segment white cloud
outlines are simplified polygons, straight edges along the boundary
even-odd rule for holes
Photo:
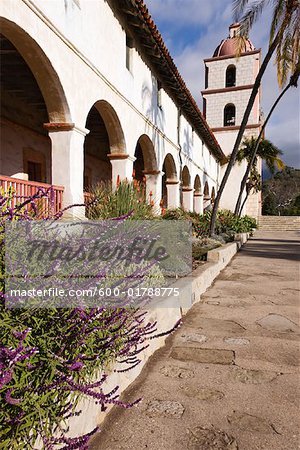
[[[205,25],[215,19],[216,14],[220,17],[228,8],[228,4],[232,4],[230,0],[161,0],[147,0],[146,3],[153,17],[159,17],[160,20],[165,22],[180,29],[182,26],[195,25]]]

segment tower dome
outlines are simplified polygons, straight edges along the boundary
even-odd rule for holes
[[[228,56],[234,55],[236,52],[236,42],[235,37],[238,36],[240,28],[240,24],[239,23],[235,23],[229,26],[229,37],[226,39],[221,41],[221,42],[218,46],[214,52],[213,57],[217,57]],[[250,52],[251,51],[255,50],[255,48],[251,41],[248,39],[246,39],[243,45],[242,53]]]

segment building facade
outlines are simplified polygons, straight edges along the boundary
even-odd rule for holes
[[[0,180],[3,187],[13,185],[22,197],[40,186],[54,185],[58,207],[84,203],[84,193],[101,181],[116,183],[118,179],[144,179],[147,194],[158,211],[162,205],[169,208],[180,206],[200,213],[211,204],[217,189],[225,156],[213,133],[188,90],[143,2],[139,0],[108,1],[58,0],[6,0],[0,3],[1,47],[1,123]],[[215,129],[220,124],[208,113],[208,120]],[[74,208],[72,214],[82,216],[82,208]],[[215,89],[211,80],[208,89]],[[215,133],[222,142],[222,133]]]
[[[224,153],[228,156],[232,151],[255,80],[260,68],[261,58],[261,50],[255,48],[250,40],[246,40],[243,44],[243,49],[239,58],[235,57],[237,42],[235,38],[239,32],[240,24],[232,24],[229,29],[229,36],[219,44],[212,57],[204,60],[205,66],[205,89],[202,93],[204,102],[204,114]],[[244,160],[241,164],[236,163],[226,185],[221,201],[221,207],[234,210],[240,188],[240,184],[248,163]],[[256,99],[246,127],[244,138],[258,137],[261,127],[261,111],[260,100],[261,94],[259,93]],[[256,218],[261,212],[261,193],[252,193],[248,198],[243,212]],[[261,160],[256,168],[261,175]],[[221,171],[221,178],[227,168],[224,164]]]

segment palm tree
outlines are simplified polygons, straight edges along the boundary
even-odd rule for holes
[[[256,193],[260,191],[262,189],[261,176],[255,166],[253,166],[249,175],[249,177],[246,183],[245,189],[246,191],[246,195],[242,204],[239,216],[241,215],[241,211],[243,210],[244,206],[246,203],[251,192]]]
[[[244,190],[246,186],[249,175],[251,172],[252,168],[255,163],[256,155],[258,151],[261,139],[264,133],[265,128],[271,116],[284,94],[288,91],[290,87],[298,87],[298,81],[300,74],[300,59],[299,59],[294,73],[291,77],[289,83],[277,98],[272,107],[265,121],[264,122],[259,135],[256,141],[256,143],[252,148],[252,154],[248,158],[248,164],[243,178],[241,182],[240,190],[235,209],[235,214],[240,216],[240,213],[243,208],[244,207],[240,208],[243,194]]]
[[[280,150],[267,139],[260,140],[257,146],[257,140],[253,137],[244,140],[235,160],[240,163],[246,159],[249,163],[253,158],[253,150],[257,148],[253,163],[250,168],[245,185],[240,193],[239,200],[241,201],[244,190],[246,187],[246,196],[241,207],[236,208],[235,214],[240,215],[250,193],[253,189],[258,193],[258,186],[260,186],[260,177],[256,169],[257,163],[257,157],[259,157],[265,162],[268,169],[273,175],[278,170],[282,170],[285,166],[280,156],[284,153]]]
[[[263,61],[255,81],[234,146],[232,153],[218,191],[213,208],[210,226],[210,235],[214,234],[218,208],[220,200],[232,169],[234,165],[248,120],[261,84],[262,78],[271,59],[276,50],[276,57],[278,81],[280,86],[284,84],[290,72],[294,72],[297,62],[299,51],[300,15],[300,0],[273,0],[273,11],[270,35],[270,39],[268,51]],[[266,6],[271,0],[264,0],[256,1],[249,6],[250,0],[233,0],[233,5],[236,21],[239,21],[241,25],[241,31],[239,40],[246,38],[253,24],[258,18]]]

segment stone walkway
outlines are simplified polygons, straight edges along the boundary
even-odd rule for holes
[[[91,446],[91,450],[143,449],[158,450],[253,450],[257,449],[276,450],[294,450],[300,448],[298,431],[299,397],[299,320],[299,274],[300,232],[276,233],[258,233],[244,247],[217,279],[214,284],[184,318],[183,326],[167,340],[167,345],[152,357],[137,380],[125,393],[122,399],[129,401],[143,396],[143,403],[130,410],[114,409],[102,427],[104,431],[97,435]]]

